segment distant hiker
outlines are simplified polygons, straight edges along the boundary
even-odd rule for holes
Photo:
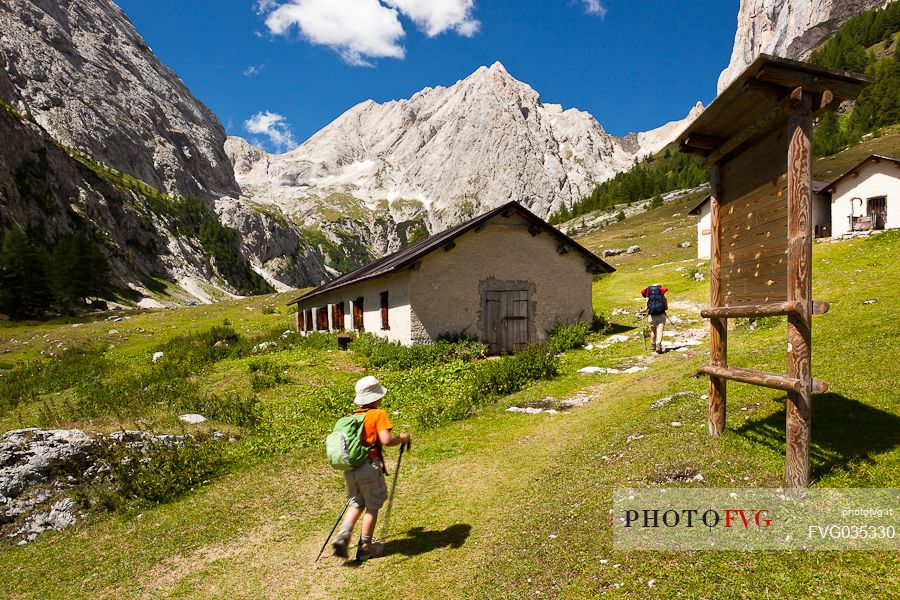
[[[650,315],[651,349],[656,351],[659,355],[663,353],[663,333],[666,320],[666,312],[668,308],[667,301],[665,294],[668,290],[657,283],[641,290],[641,295],[647,299],[647,306],[640,312]]]
[[[326,441],[329,459],[335,467],[345,469],[344,478],[349,506],[339,533],[332,545],[336,556],[348,558],[348,547],[355,524],[365,510],[362,522],[361,535],[356,557],[358,561],[368,560],[381,552],[383,545],[372,541],[378,514],[388,495],[382,447],[410,443],[410,435],[404,432],[397,436],[392,435],[393,426],[386,412],[378,407],[387,390],[374,376],[368,376],[358,380],[355,386],[356,395],[353,403],[361,407],[350,416],[340,419]],[[364,454],[359,460],[352,456],[361,449]],[[334,442],[344,439],[343,450]]]

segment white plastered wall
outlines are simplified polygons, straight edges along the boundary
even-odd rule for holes
[[[363,298],[364,311],[363,316],[365,331],[402,344],[411,344],[411,313],[409,301],[409,271],[403,271],[398,273],[363,281],[337,290],[319,295],[301,304],[300,309],[328,306],[329,325],[331,329],[353,330],[353,313],[352,302],[359,297]],[[388,291],[389,311],[388,309],[389,329],[382,329],[380,302],[380,293]],[[345,319],[343,324],[333,323],[332,304],[344,301]],[[314,310],[313,321],[317,325]]]
[[[882,160],[878,163],[868,162],[858,169],[858,176],[847,176],[837,183],[833,192],[831,208],[832,236],[839,236],[850,232],[850,216],[866,215],[866,203],[869,197],[887,196],[887,217],[884,228],[900,228],[900,167],[894,162]],[[852,202],[852,198],[861,198],[862,206],[857,202]]]
[[[709,201],[702,203],[700,215],[697,225],[697,250],[699,259],[710,259],[711,255],[711,203]]]

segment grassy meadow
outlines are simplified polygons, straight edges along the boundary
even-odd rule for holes
[[[415,360],[413,364],[362,348],[340,353],[326,336],[303,341],[289,334],[293,318],[282,306],[293,294],[277,294],[183,309],[123,313],[111,320],[0,324],[0,427],[78,427],[103,433],[125,427],[170,432],[224,431],[235,441],[224,443],[219,467],[190,490],[162,504],[131,498],[111,509],[95,511],[68,531],[46,534],[26,546],[0,545],[0,598],[299,597],[403,596],[416,598],[675,597],[700,598],[820,597],[889,598],[900,588],[900,554],[893,552],[624,552],[613,549],[609,516],[614,488],[663,484],[696,487],[778,487],[784,478],[784,395],[776,391],[729,383],[727,432],[716,440],[706,433],[706,379],[693,376],[708,357],[706,343],[656,357],[645,350],[639,321],[630,314],[640,307],[639,289],[657,281],[670,288],[670,312],[684,331],[705,327],[698,313],[708,297],[708,262],[697,260],[695,218],[686,214],[698,199],[688,196],[580,239],[592,251],[638,244],[642,252],[608,259],[618,270],[594,282],[594,307],[611,321],[611,329],[588,336],[593,347],[566,350],[560,357],[542,355],[517,363],[481,360],[463,350]],[[813,322],[813,374],[830,383],[829,392],[813,398],[813,487],[897,487],[900,480],[900,371],[896,363],[900,233],[889,232],[865,239],[814,244],[814,298],[832,302],[831,311]],[[350,409],[353,381],[369,372],[383,379],[391,391],[384,403],[398,431],[412,432],[412,452],[404,456],[392,518],[384,556],[358,566],[330,557],[313,560],[343,504],[343,479],[325,463],[321,444],[334,416]],[[782,319],[731,322],[729,364],[783,372],[786,332]],[[590,401],[558,414],[519,414],[505,409],[575,397]],[[647,366],[647,371],[620,375],[581,375],[576,370],[586,366]],[[200,426],[182,425],[175,416],[194,410],[212,417]],[[654,410],[651,402],[680,391],[693,392]],[[625,342],[604,344],[610,334],[629,336]],[[680,481],[680,474],[697,472],[703,480]],[[483,389],[485,382],[504,391],[502,395]],[[391,474],[397,453],[386,452]]]

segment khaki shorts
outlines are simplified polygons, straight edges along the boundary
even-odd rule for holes
[[[366,508],[372,511],[376,511],[381,508],[387,498],[388,492],[383,469],[380,462],[368,458],[364,464],[351,471],[344,472],[345,485],[348,498],[356,497],[351,504],[358,508]]]
[[[656,325],[665,324],[666,320],[666,313],[662,313],[657,315],[650,315],[650,321],[651,325]]]

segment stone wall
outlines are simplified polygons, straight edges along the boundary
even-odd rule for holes
[[[481,231],[470,231],[455,240],[455,247],[448,251],[439,250],[425,257],[419,269],[411,273],[410,294],[412,300],[415,341],[429,340],[448,333],[466,333],[482,338],[484,334],[482,319],[482,291],[487,287],[515,283],[519,289],[532,289],[531,300],[531,341],[537,342],[546,339],[548,330],[557,322],[570,323],[580,320],[590,322],[592,315],[592,274],[587,271],[584,257],[578,252],[558,253],[559,240],[545,232],[535,236],[528,233],[528,221],[515,214],[508,218],[499,216],[489,221]]]

